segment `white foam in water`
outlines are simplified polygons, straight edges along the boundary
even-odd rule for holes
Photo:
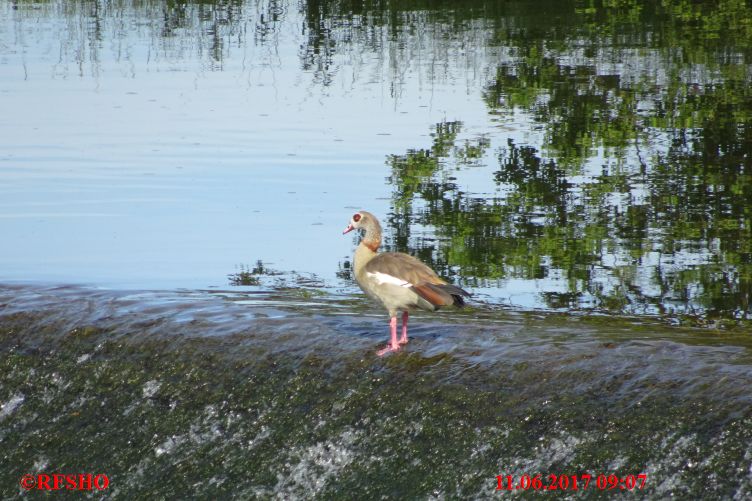
[[[357,442],[362,433],[347,428],[338,436],[327,442],[319,442],[311,446],[294,448],[290,452],[290,459],[298,462],[288,462],[289,468],[286,474],[278,473],[278,481],[271,494],[277,499],[283,500],[299,498],[302,494],[308,497],[315,497],[325,486],[327,482],[350,464],[354,460],[353,444]]]
[[[271,429],[264,425],[261,428],[261,429],[257,435],[252,439],[248,443],[248,449],[252,449],[258,445],[261,442],[267,438],[271,435]]]
[[[144,399],[145,398],[150,398],[154,396],[161,387],[161,382],[154,380],[150,380],[145,383],[142,389]]]
[[[216,408],[211,405],[207,405],[204,410],[205,414],[200,423],[192,423],[188,431],[180,435],[172,435],[154,449],[155,455],[158,457],[165,454],[172,454],[177,448],[186,443],[190,443],[196,445],[201,445],[209,441],[221,438],[222,434],[220,430],[219,423],[215,420],[217,413]],[[154,385],[149,385],[150,381],[144,385],[154,389]],[[157,384],[155,391],[156,392],[160,383],[153,382]]]
[[[8,401],[0,405],[0,420],[1,420],[8,416],[13,412],[24,402],[25,396],[17,393],[12,396]]]
[[[697,443],[696,434],[681,436],[672,443],[677,434],[673,433],[662,440],[661,449],[669,449],[665,455],[661,454],[662,460],[658,463],[648,464],[646,471],[648,478],[652,478],[659,482],[654,491],[656,496],[660,496],[679,493],[683,491],[684,483],[682,476],[683,466],[686,466],[688,449]]]
[[[612,460],[609,464],[607,470],[611,472],[615,472],[620,470],[628,463],[628,459],[622,456],[618,456]]]
[[[752,489],[752,444],[749,444],[744,456],[744,459],[749,462],[749,468],[747,474],[747,478],[741,482],[741,484],[735,493],[733,499],[736,500],[740,500],[749,499],[749,494]]]
[[[569,434],[566,434],[561,437],[554,437],[547,442],[543,441],[534,451],[538,454],[533,458],[520,460],[520,471],[538,471],[544,468],[546,465],[568,461],[576,452],[577,448],[584,440]]]
[[[543,436],[538,439],[539,445],[535,448],[533,457],[515,459],[507,466],[505,461],[499,458],[498,463],[505,466],[504,473],[517,476],[525,474],[549,473],[549,465],[568,462],[575,454],[579,445],[583,443],[583,439],[569,434],[563,434],[558,437],[553,437],[546,441]],[[486,483],[473,498],[483,499],[492,497],[497,494],[491,483]],[[508,494],[513,495],[518,495],[527,491],[523,490],[515,490]],[[509,432],[504,430],[505,436]]]
[[[37,472],[41,472],[46,470],[49,464],[49,459],[43,456],[40,456],[34,463],[31,469],[31,471]]]
[[[164,454],[169,454],[173,452],[179,445],[186,441],[185,436],[170,436],[161,444],[157,446],[154,450],[157,457],[158,457]]]

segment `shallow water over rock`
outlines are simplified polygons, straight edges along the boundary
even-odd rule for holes
[[[686,497],[744,499],[752,495],[752,347],[747,333],[675,327],[645,320],[515,312],[486,306],[456,315],[415,315],[411,342],[403,352],[379,359],[373,352],[386,341],[386,324],[381,314],[346,297],[321,296],[309,301],[286,290],[153,292],[123,292],[75,287],[6,286],[0,289],[0,434],[0,492],[13,496],[22,475],[34,471],[99,472],[109,475],[108,498],[125,499],[189,492],[208,497],[313,498],[418,498],[422,499],[485,498],[498,494],[496,475],[648,475],[644,489],[634,491],[638,498]],[[588,490],[561,494],[596,498],[604,493],[593,483]]]

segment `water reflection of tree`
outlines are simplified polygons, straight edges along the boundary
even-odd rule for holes
[[[518,144],[497,136],[461,141],[460,122],[437,123],[432,143],[389,158],[394,204],[389,247],[414,250],[448,276],[457,271],[447,263],[460,266],[464,275],[479,282],[513,277],[531,279],[561,276],[567,292],[544,294],[550,306],[593,305],[634,311],[642,307],[657,311],[694,306],[721,316],[749,316],[752,287],[752,75],[752,7],[749,2],[723,1],[514,1],[468,0],[463,2],[412,0],[398,2],[309,0],[303,2],[277,1],[102,2],[81,0],[68,2],[35,2],[28,19],[55,15],[70,21],[61,35],[61,54],[69,50],[82,71],[88,61],[96,73],[103,40],[111,39],[118,51],[130,30],[147,30],[160,57],[180,59],[200,54],[212,69],[221,69],[231,47],[250,43],[249,26],[256,44],[273,44],[278,25],[289,10],[298,8],[303,17],[300,63],[323,88],[332,83],[338,56],[369,53],[388,68],[386,86],[398,88],[403,74],[418,68],[429,82],[441,81],[458,68],[484,82],[483,94],[490,116],[501,123],[519,113],[544,132],[541,145]],[[487,180],[501,189],[494,197],[467,193],[455,174],[479,161],[493,163],[495,171]],[[420,224],[432,227],[436,232],[414,233]]]
[[[168,2],[153,0],[142,0],[137,2],[79,0],[75,1],[34,2],[34,9],[18,8],[17,21],[21,23],[47,17],[67,19],[58,34],[61,55],[72,53],[60,60],[76,61],[80,75],[88,71],[95,76],[99,75],[102,50],[113,49],[116,53],[116,60],[131,58],[128,36],[136,32],[152,43],[149,54],[150,58],[173,60],[198,58],[205,62],[206,69],[221,70],[231,46],[248,44],[246,21],[253,20],[253,40],[257,43],[269,43],[285,12],[284,5],[290,3],[283,0],[268,0],[257,2],[241,0],[209,0],[181,2]],[[67,74],[68,68],[56,67],[56,73]]]
[[[489,145],[486,137],[457,146],[460,123],[441,123],[433,131],[433,147],[388,157],[392,172],[394,211],[389,223],[392,234],[388,247],[417,254],[447,277],[459,272],[476,285],[504,278],[543,279],[567,283],[566,292],[543,291],[543,299],[552,307],[595,307],[618,311],[706,313],[721,316],[748,316],[752,279],[752,240],[749,202],[752,176],[735,161],[709,170],[705,152],[694,152],[697,145],[675,142],[665,159],[658,159],[646,173],[627,171],[614,166],[605,166],[600,176],[573,179],[553,159],[544,157],[535,148],[510,141],[496,151],[499,167],[492,180],[503,188],[501,196],[481,198],[464,192],[452,177],[471,149],[482,155]],[[435,229],[431,237],[411,236],[410,227],[424,224]]]
[[[452,147],[436,148],[436,142],[455,143],[459,124],[439,124],[434,132],[434,146],[389,157],[394,204],[392,248],[411,249],[449,276],[453,270],[447,263],[460,266],[464,274],[480,282],[511,277],[530,279],[559,276],[568,284],[566,293],[545,292],[545,300],[552,306],[590,305],[628,311],[700,311],[719,316],[748,317],[752,280],[752,90],[748,68],[752,35],[751,6],[737,2],[668,2],[650,3],[626,0],[613,2],[539,4],[547,17],[526,9],[525,2],[506,2],[487,11],[488,1],[458,4],[442,18],[421,2],[402,2],[398,6],[367,3],[353,15],[387,27],[393,45],[409,45],[410,12],[454,29],[458,38],[471,38],[466,32],[481,28],[489,45],[502,47],[503,56],[483,94],[490,113],[502,123],[510,114],[523,113],[544,130],[544,142],[538,147],[507,142],[497,150],[499,166],[492,180],[505,190],[497,197],[479,197],[465,192],[451,174],[462,165]],[[419,224],[435,227],[435,238],[410,234]],[[602,164],[593,172],[595,159]]]

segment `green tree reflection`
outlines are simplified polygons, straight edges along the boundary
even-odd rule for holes
[[[709,2],[605,0],[586,2],[467,2],[445,11],[421,2],[365,3],[354,15],[385,26],[396,44],[410,44],[411,17],[431,21],[452,33],[446,39],[468,38],[475,19],[486,35],[486,44],[504,49],[483,94],[491,117],[503,124],[522,114],[543,133],[540,144],[523,144],[498,135],[461,141],[459,122],[436,124],[431,144],[388,157],[393,190],[392,249],[412,250],[448,276],[460,272],[469,281],[479,285],[514,279],[540,281],[542,298],[550,307],[593,307],[612,311],[703,314],[708,317],[749,318],[752,277],[752,80],[749,70],[752,42],[752,6],[736,1]],[[476,150],[476,163],[499,163],[488,181],[498,188],[493,196],[469,193],[456,172],[473,168],[462,161],[469,150]]]
[[[739,318],[749,316],[752,244],[749,203],[751,180],[748,172],[725,175],[709,172],[702,153],[689,154],[689,146],[679,144],[643,174],[605,166],[600,175],[577,182],[553,159],[544,157],[533,147],[509,142],[497,150],[498,167],[492,181],[503,188],[501,196],[488,198],[474,197],[453,181],[452,173],[459,168],[467,146],[446,146],[456,140],[461,123],[438,124],[433,134],[435,147],[388,157],[392,172],[394,211],[390,223],[393,234],[388,246],[403,251],[413,251],[448,277],[458,272],[475,286],[510,278],[543,281],[542,298],[549,307],[588,307],[623,312],[680,313]],[[434,231],[411,238],[410,227],[429,225]],[[470,148],[486,150],[489,146],[487,138],[479,138]]]

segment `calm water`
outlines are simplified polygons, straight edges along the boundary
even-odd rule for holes
[[[0,124],[0,221],[5,242],[0,255],[0,278],[143,288],[227,286],[227,276],[260,260],[273,270],[315,275],[325,287],[353,289],[344,272],[354,242],[338,234],[354,208],[366,208],[384,217],[389,247],[414,253],[490,301],[522,307],[603,309],[630,313],[701,314],[725,318],[747,318],[752,280],[752,109],[749,8],[732,2],[723,9],[677,3],[659,7],[626,1],[624,9],[586,6],[583,2],[465,2],[461,8],[429,10],[409,2],[396,10],[321,2],[196,2],[167,7],[160,2],[8,2],[0,6],[0,91],[5,119]]]
[[[433,123],[473,116],[477,129],[488,130],[487,109],[479,97],[482,81],[465,81],[465,61],[453,61],[450,73],[434,79],[429,61],[415,66],[397,87],[395,63],[386,52],[358,43],[329,62],[305,62],[316,55],[306,17],[297,4],[190,4],[178,9],[165,8],[160,1],[132,7],[128,3],[54,2],[37,4],[2,4],[0,90],[5,117],[0,134],[0,181],[4,193],[0,215],[4,240],[0,263],[0,278],[152,288],[225,286],[237,267],[261,260],[276,269],[318,275],[330,286],[346,285],[335,277],[339,264],[350,256],[353,241],[340,235],[354,208],[366,207],[386,217],[391,206],[386,156],[429,141]]]
[[[337,2],[260,0],[183,2],[61,1],[0,3],[0,499],[24,495],[18,481],[26,472],[106,473],[111,481],[108,499],[180,497],[259,499],[476,499],[537,494],[496,492],[496,475],[648,474],[647,487],[632,494],[636,499],[749,499],[752,495],[752,342],[749,323],[752,286],[752,6],[738,1]],[[381,360],[373,354],[387,337],[384,312],[363,300],[349,273],[355,238],[340,235],[353,210],[364,208],[382,217],[387,249],[411,252],[475,295],[465,311],[416,316],[408,349]],[[604,493],[596,489],[561,497],[601,499]]]

